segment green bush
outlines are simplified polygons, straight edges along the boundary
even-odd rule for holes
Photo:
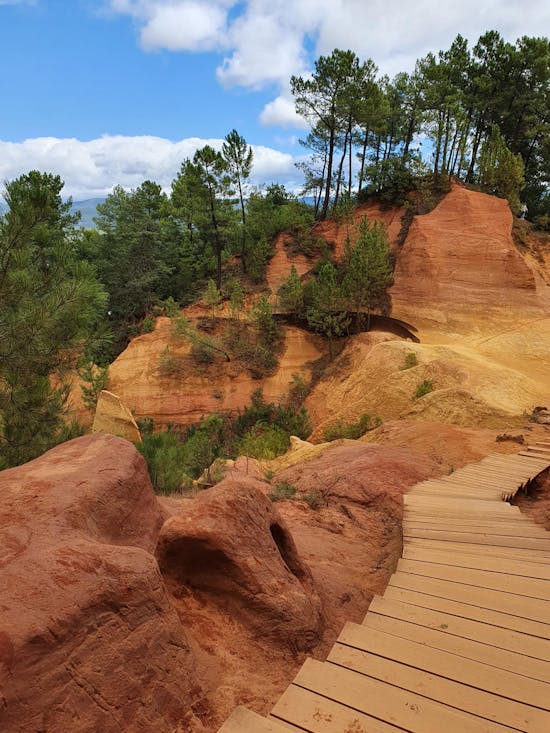
[[[137,444],[137,448],[146,460],[151,480],[156,492],[162,494],[170,494],[179,491],[185,479],[185,462],[186,452],[185,445],[181,443],[177,435],[167,432],[154,434],[148,432],[142,436],[142,442]]]
[[[155,327],[155,319],[149,316],[142,321],[141,328],[141,334],[149,333],[153,331]]]
[[[257,459],[270,460],[285,453],[288,449],[290,444],[289,434],[280,427],[276,425],[270,425],[259,422],[247,431],[239,443],[239,453]]]
[[[208,365],[213,363],[215,359],[215,352],[206,342],[199,341],[192,344],[190,353],[193,359],[198,365]]]
[[[171,295],[167,299],[162,302],[162,305],[165,315],[170,318],[175,318],[179,317],[180,313],[180,308],[178,304]]]
[[[269,492],[268,496],[271,500],[273,502],[284,500],[290,500],[295,498],[297,492],[297,488],[293,485],[287,482],[277,484],[274,488],[273,491]]]
[[[413,398],[418,399],[433,391],[434,387],[433,383],[429,380],[425,379],[417,385]]]
[[[289,383],[288,400],[290,404],[297,408],[301,405],[309,393],[310,385],[305,382],[301,375],[294,373],[290,382]]]
[[[290,434],[306,437],[311,429],[307,412],[304,408],[297,409],[286,403],[277,405],[265,402],[260,389],[253,394],[251,404],[236,416],[213,414],[199,423],[182,430],[177,426],[168,426],[166,432],[154,434],[152,421],[141,421],[142,442],[137,446],[146,459],[153,484],[159,493],[172,493],[188,485],[192,479],[196,479],[218,459],[234,458],[242,454],[259,459],[271,459],[286,452],[290,444]]]
[[[418,365],[418,361],[417,356],[415,352],[410,352],[406,354],[405,359],[403,365],[399,368],[402,370],[406,370],[414,367]]]
[[[357,439],[370,430],[373,430],[381,424],[381,418],[375,417],[372,421],[370,415],[364,413],[357,422],[346,423],[341,418],[324,430],[324,440],[328,442],[340,439]]]

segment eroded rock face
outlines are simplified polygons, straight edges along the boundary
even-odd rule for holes
[[[408,314],[421,307],[429,306],[441,310],[443,314],[464,308],[499,307],[535,304],[536,285],[534,273],[517,250],[512,239],[512,215],[506,200],[469,190],[454,183],[451,191],[432,212],[414,218],[406,240],[398,255],[395,271],[395,281],[391,293],[395,315]]]
[[[314,590],[309,569],[299,558],[294,541],[276,507],[263,493],[260,482],[245,476],[227,478],[213,488],[203,492],[185,506],[184,511],[167,520],[160,534],[157,553],[162,572],[177,587],[184,586],[205,595],[208,601],[228,610],[231,617],[240,619],[260,632],[297,650],[309,649],[319,640],[322,629],[322,616],[319,598]]]
[[[139,442],[141,438],[139,429],[130,410],[124,405],[118,396],[108,391],[102,390],[99,395],[93,424],[92,428],[92,432],[106,433],[122,437],[132,442]]]
[[[190,713],[193,703],[201,697],[183,627],[173,609],[153,554],[162,516],[142,458],[130,443],[106,434],[83,437],[60,446],[24,466],[0,473],[0,729],[5,733],[98,733],[114,733],[150,730],[169,733]]]
[[[242,409],[250,403],[251,394],[261,386],[266,401],[276,401],[289,390],[289,383],[295,373],[300,374],[306,382],[311,378],[311,363],[323,355],[324,347],[320,338],[298,328],[284,327],[284,347],[278,368],[272,376],[257,381],[241,363],[221,361],[207,368],[200,369],[190,360],[181,373],[166,376],[160,373],[159,366],[162,353],[168,348],[173,355],[184,356],[189,353],[189,345],[174,336],[172,323],[169,318],[159,317],[154,332],[135,338],[110,366],[110,384],[113,390],[133,412],[138,417],[152,417],[156,428],[161,428],[170,423],[188,425],[198,422],[211,413]]]

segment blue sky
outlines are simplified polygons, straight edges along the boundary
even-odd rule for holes
[[[400,0],[115,0],[0,0],[0,100],[0,179],[7,180],[33,167],[61,174],[66,182],[66,192],[78,199],[104,195],[118,183],[130,188],[151,177],[167,187],[183,159],[207,141],[215,145],[235,126],[256,149],[255,184],[280,180],[294,187],[300,184],[294,163],[303,153],[296,141],[302,132],[288,89],[289,75],[307,73],[318,53],[328,53],[335,47],[353,48],[362,58],[372,57],[384,73],[411,70],[417,57],[448,46],[459,31],[473,42],[488,28],[496,28],[508,39],[550,33],[550,4],[542,0],[417,0],[414,4]]]
[[[233,126],[259,143],[274,143],[275,131],[257,124],[257,117],[263,107],[274,95],[274,87],[250,93],[240,88],[224,89],[217,80],[215,70],[223,58],[219,52],[177,53],[161,49],[148,52],[139,47],[137,24],[128,16],[107,12],[105,4],[88,0],[38,0],[34,3],[16,3],[0,7],[0,56],[4,72],[0,80],[0,98],[4,100],[4,114],[0,116],[0,139],[18,141],[33,137],[50,136],[89,139],[105,134],[146,135],[150,134],[175,140],[187,137],[223,137]]]

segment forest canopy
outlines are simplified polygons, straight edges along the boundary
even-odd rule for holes
[[[335,49],[329,56],[319,56],[310,77],[291,77],[291,88],[297,112],[308,121],[311,129],[301,144],[310,152],[310,159],[301,164],[305,178],[305,191],[314,197],[316,214],[323,219],[342,197],[375,193],[392,198],[411,190],[418,175],[453,176],[507,198],[517,214],[520,191],[531,218],[550,215],[550,45],[548,39],[522,37],[513,44],[504,41],[497,31],[488,31],[472,46],[459,34],[448,49],[419,59],[411,73],[403,72],[390,79],[380,74],[372,59],[362,62],[354,52]],[[488,172],[486,163],[490,160],[497,170]]]

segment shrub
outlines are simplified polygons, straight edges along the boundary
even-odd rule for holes
[[[320,509],[326,502],[323,497],[320,491],[314,489],[304,494],[303,499],[311,509],[316,511]]]
[[[418,399],[433,391],[434,387],[433,383],[429,380],[425,379],[417,385],[413,398],[414,399]]]
[[[145,434],[152,434],[154,427],[154,421],[152,417],[143,417],[139,418],[136,418],[136,423],[139,429],[142,436]]]
[[[182,355],[174,354],[167,345],[161,353],[159,359],[158,371],[161,376],[166,377],[181,375],[185,369],[185,357]]]
[[[149,316],[142,321],[140,330],[141,334],[149,333],[153,331],[155,327],[155,319]]]
[[[99,367],[89,360],[84,360],[77,369],[77,373],[81,381],[80,387],[82,396],[82,401],[86,409],[93,414],[95,411],[99,394],[103,390],[107,389],[109,377],[109,366]]]
[[[546,232],[550,232],[550,214],[543,214],[535,217],[535,224],[536,228],[542,231]]]
[[[289,435],[282,428],[277,425],[270,425],[259,422],[246,432],[239,444],[239,453],[253,458],[260,459],[269,460],[285,453],[288,449],[290,444]]]
[[[198,365],[208,365],[213,363],[215,358],[214,350],[206,343],[201,340],[191,344],[191,350],[190,352],[193,359]]]
[[[180,314],[179,306],[172,296],[169,296],[166,300],[162,302],[162,305],[165,315],[170,318],[177,318]]]
[[[297,488],[293,485],[287,482],[283,482],[276,485],[272,491],[268,495],[272,502],[275,502],[283,500],[290,500],[295,498],[297,492]]]
[[[381,420],[378,416],[371,421],[371,416],[365,413],[361,416],[357,422],[346,423],[341,419],[337,420],[334,424],[325,429],[324,434],[324,439],[328,442],[339,439],[357,439],[370,430],[373,430],[381,424]]]
[[[146,460],[151,480],[156,492],[162,494],[170,494],[179,491],[185,477],[185,447],[180,441],[177,435],[167,432],[158,434],[146,433],[142,436],[142,442],[137,444],[137,448]]]
[[[294,373],[289,383],[288,400],[289,404],[297,408],[301,405],[309,393],[310,385],[305,382],[301,375]]]
[[[402,370],[406,370],[414,367],[418,365],[418,361],[417,356],[415,352],[410,352],[406,354],[405,359],[403,365],[399,368]]]

